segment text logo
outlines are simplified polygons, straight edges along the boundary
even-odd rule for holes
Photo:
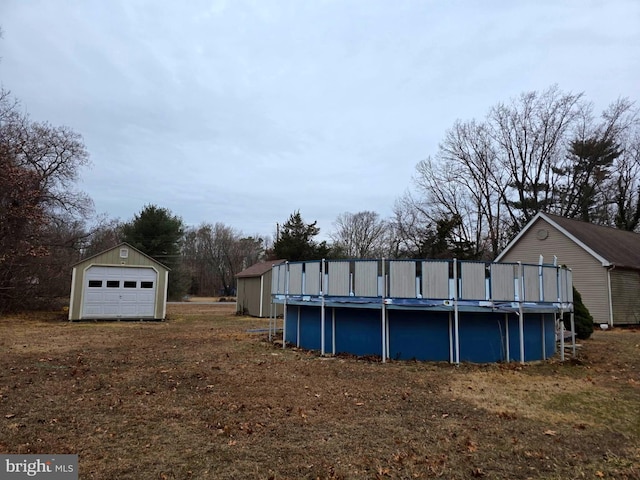
[[[0,454],[0,478],[4,480],[33,479],[60,480],[78,480],[78,455],[13,455]]]

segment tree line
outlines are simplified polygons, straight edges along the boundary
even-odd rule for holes
[[[437,241],[442,237],[457,257],[493,259],[514,235],[540,211],[631,231],[638,231],[640,219],[640,132],[637,109],[632,101],[622,98],[614,101],[599,115],[595,115],[593,105],[580,94],[567,93],[554,86],[542,92],[527,92],[508,102],[495,104],[482,120],[456,121],[446,133],[435,155],[417,164],[413,190],[396,202],[395,222],[405,238],[405,249],[419,255],[428,252],[431,242],[423,243],[430,236]]]
[[[307,222],[297,210],[279,225],[273,236],[249,235],[221,223],[205,223],[191,228],[167,209],[150,203],[128,221],[94,217],[92,199],[75,187],[80,171],[89,164],[89,155],[80,135],[68,128],[34,121],[20,111],[18,102],[6,90],[0,90],[0,312],[49,305],[69,296],[71,265],[124,241],[170,267],[169,293],[172,300],[187,295],[234,295],[236,273],[257,262],[275,259],[300,260],[326,258],[430,258],[493,259],[514,235],[539,211],[637,232],[640,225],[640,131],[637,109],[632,101],[620,97],[598,115],[582,94],[565,93],[555,85],[541,92],[527,92],[509,101],[493,106],[482,120],[458,120],[446,132],[435,154],[418,163],[410,188],[395,203],[391,218],[383,218],[374,211],[344,212],[336,216],[328,241],[317,241],[320,230],[316,222]]]

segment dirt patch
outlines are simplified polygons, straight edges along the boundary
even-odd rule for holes
[[[274,346],[265,339],[268,320],[234,315],[235,305],[171,304],[166,322],[91,322],[70,324],[54,317],[32,316],[0,320],[0,453],[77,453],[80,457],[80,477],[100,479],[241,478],[276,479],[446,478],[450,479],[577,478],[640,478],[640,333],[633,331],[598,332],[580,348],[579,360],[562,363],[555,360],[528,365],[453,365],[413,362],[387,362],[349,357],[323,358],[312,352]]]
[[[209,302],[203,301],[201,302],[191,302],[171,303],[167,304],[167,311],[168,319],[171,320],[188,317],[194,315],[205,315],[208,317],[220,317],[233,315],[236,311],[235,303],[219,302]]]

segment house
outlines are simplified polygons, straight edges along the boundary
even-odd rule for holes
[[[286,260],[273,260],[255,264],[240,272],[236,275],[237,281],[237,294],[236,305],[237,313],[247,314],[252,316],[261,317],[279,316],[283,314],[283,305],[273,305],[274,311],[271,310],[271,304],[272,266],[281,264]]]
[[[571,267],[573,275],[573,283],[597,324],[624,325],[640,323],[640,234],[566,218],[546,213],[538,213],[507,246],[495,260],[501,262],[521,261],[525,263],[538,263],[540,256],[547,262],[556,256],[558,264]]]
[[[110,249],[82,260],[73,266],[69,313],[69,320],[103,319],[108,320],[163,320],[166,315],[166,306],[169,269],[154,259],[126,243],[122,243]]]

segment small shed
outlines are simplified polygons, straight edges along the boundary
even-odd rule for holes
[[[546,261],[556,256],[558,264],[570,267],[573,273],[573,283],[597,324],[621,325],[640,324],[640,234],[600,225],[540,212],[527,224],[496,258],[497,262],[512,262],[518,260],[525,262],[536,263],[541,254]]]
[[[122,243],[110,249],[82,260],[73,266],[69,313],[69,321],[94,319],[115,320],[164,320],[166,315],[166,306],[169,269],[154,259],[126,243]]]
[[[246,314],[257,317],[268,317],[272,315],[279,316],[283,314],[283,305],[277,304],[273,304],[274,311],[271,310],[272,298],[271,299],[272,269],[273,266],[282,264],[286,260],[272,260],[255,264],[240,272],[236,275],[237,281],[237,313]]]

